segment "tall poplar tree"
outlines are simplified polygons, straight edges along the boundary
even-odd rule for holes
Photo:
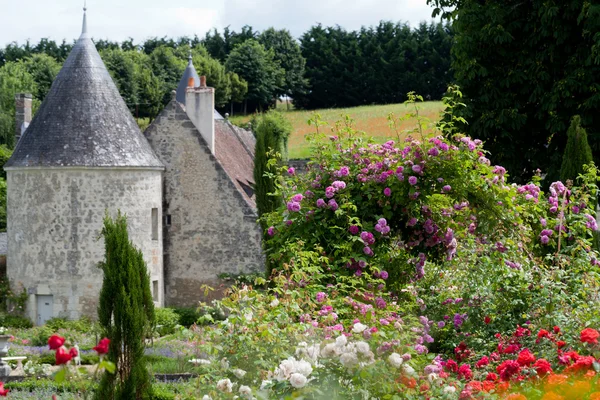
[[[154,306],[150,289],[150,281],[142,253],[129,241],[126,217],[119,212],[115,220],[106,215],[102,232],[105,242],[105,260],[100,265],[104,275],[102,288],[100,292],[98,315],[103,334],[111,340],[108,356],[108,360],[116,364],[116,374],[105,373],[96,394],[96,399],[107,400],[136,400],[148,398],[151,393],[150,377],[146,367],[144,352],[146,334],[155,322]]]
[[[581,127],[581,118],[577,115],[572,118],[571,124],[567,133],[567,143],[563,157],[560,173],[561,181],[565,182],[570,179],[575,182],[578,176],[584,173],[583,165],[590,165],[593,161],[592,152],[588,142],[586,130]]]

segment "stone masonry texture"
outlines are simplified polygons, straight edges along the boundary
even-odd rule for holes
[[[204,283],[217,288],[222,282],[217,277],[222,273],[236,274],[263,271],[264,260],[261,248],[261,235],[255,211],[245,199],[217,159],[211,153],[200,133],[188,117],[181,104],[173,100],[165,108],[145,133],[154,151],[165,166],[164,179],[163,212],[168,222],[164,228],[165,304],[169,306],[194,306],[204,299],[201,287]]]
[[[150,273],[151,281],[159,281],[159,296],[162,292],[163,282],[162,233],[159,228],[157,239],[152,239],[152,208],[158,208],[158,222],[160,227],[162,204],[162,171],[130,168],[63,168],[45,169],[28,168],[7,170],[8,248],[7,271],[14,288],[25,288],[30,296],[27,306],[28,316],[36,322],[36,295],[53,295],[53,306],[54,316],[74,319],[83,316],[96,317],[99,291],[102,283],[103,275],[97,264],[104,259],[104,241],[100,235],[106,211],[114,218],[118,210],[127,215],[131,242],[142,251]],[[156,304],[160,305],[163,300],[161,295]]]

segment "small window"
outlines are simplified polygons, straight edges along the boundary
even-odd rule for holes
[[[165,225],[167,226],[171,226],[171,215],[169,214],[168,213],[165,217]]]
[[[158,240],[158,208],[152,208],[152,240]]]
[[[159,300],[159,293],[158,295],[159,289],[159,284],[158,286],[159,281],[157,280],[153,280],[152,283],[152,293],[153,301],[158,302]]]

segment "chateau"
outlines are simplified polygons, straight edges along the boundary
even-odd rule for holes
[[[53,317],[77,318],[96,315],[102,272],[97,265],[105,256],[101,230],[106,213],[114,217],[119,210],[128,217],[130,241],[143,252],[148,268],[156,306],[193,306],[203,299],[201,285],[219,286],[221,273],[239,274],[263,270],[264,266],[253,189],[254,137],[251,133],[233,126],[214,111],[214,92],[196,72],[190,60],[174,97],[145,132],[141,132],[114,84],[89,35],[85,12],[82,33],[35,116],[30,122],[31,96],[17,95],[17,134],[23,132],[5,169],[7,173],[7,274],[14,289],[25,288],[28,294],[27,315],[38,325]]]

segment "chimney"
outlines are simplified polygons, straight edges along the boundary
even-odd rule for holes
[[[206,87],[206,76],[200,76],[200,87],[187,87],[185,100],[186,110],[188,116],[207,143],[212,154],[215,155],[215,134],[214,111],[214,88]]]
[[[194,86],[194,81],[195,81],[194,77],[190,77],[188,80],[188,84],[187,87],[193,88]]]
[[[15,122],[15,146],[29,125],[32,119],[32,95],[27,93],[17,93],[15,96],[15,107],[16,111]]]

